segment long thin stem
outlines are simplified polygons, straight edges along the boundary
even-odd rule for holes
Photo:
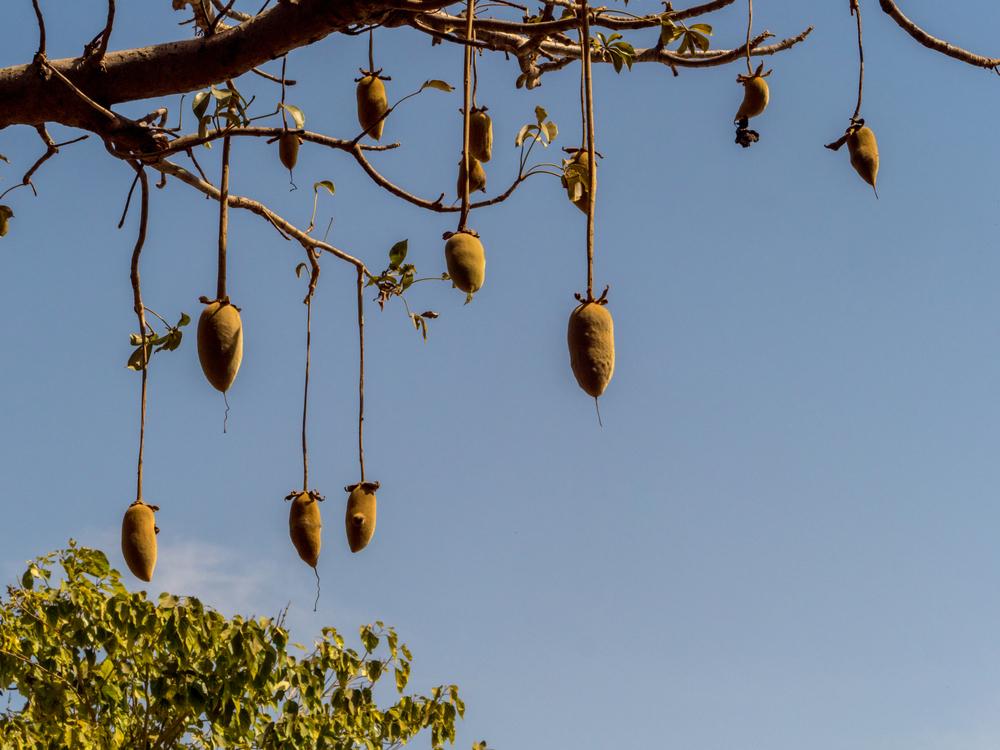
[[[368,72],[374,73],[375,69],[374,65],[373,44],[373,27],[369,29],[368,51],[369,67]]]
[[[748,19],[746,39],[746,60],[748,75],[752,75],[753,71],[751,61],[751,33],[753,22],[753,0],[748,0]]]
[[[357,317],[359,336],[359,404],[358,431],[358,442],[361,482],[365,481],[364,447],[363,440],[364,405],[365,361],[364,330],[363,300],[364,278],[364,272],[362,267],[357,268]]]
[[[463,140],[462,163],[464,179],[462,189],[462,206],[458,228],[459,232],[465,228],[469,213],[470,195],[470,130],[472,93],[471,74],[473,51],[471,46],[467,45],[464,48],[464,94],[463,117]],[[475,0],[467,0],[466,21],[466,39],[472,40],[474,31],[473,23],[474,19]]]
[[[587,131],[588,167],[588,192],[586,249],[587,253],[587,301],[593,301],[594,251],[594,233],[596,198],[596,158],[593,89],[592,77],[589,12],[586,0],[581,1],[581,46],[583,57],[583,85],[585,93],[585,107]]]
[[[133,161],[132,166],[136,171],[139,179],[141,191],[140,226],[131,261],[131,280],[134,302],[134,310],[137,315],[142,342],[143,364],[141,372],[141,399],[139,444],[137,464],[137,477],[136,500],[141,502],[143,495],[143,465],[145,421],[147,406],[147,388],[149,348],[146,344],[148,326],[145,319],[145,308],[141,299],[139,262],[147,231],[149,194],[148,180],[143,167]]]
[[[851,0],[851,9],[852,15],[856,15],[857,23],[857,30],[859,57],[859,75],[857,104],[853,115],[852,120],[857,120],[860,114],[862,105],[864,74],[864,62],[862,32],[862,21],[861,12],[858,0]]]
[[[306,348],[303,406],[301,440],[302,444],[303,470],[303,492],[308,492],[309,488],[308,477],[307,421],[310,368],[311,334],[311,310],[313,295],[311,290],[305,301],[307,309]]]
[[[223,140],[222,163],[222,173],[220,185],[220,191],[221,195],[219,200],[220,212],[218,250],[217,300],[224,300],[226,296],[227,264],[228,206],[230,164],[230,139],[227,135]]]
[[[38,0],[31,0],[39,29],[39,45],[35,56],[43,59],[46,54],[46,33],[43,15],[39,5]]]

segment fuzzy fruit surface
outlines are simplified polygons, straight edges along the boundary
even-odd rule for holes
[[[445,259],[449,275],[457,288],[468,294],[474,294],[483,286],[485,279],[485,251],[480,239],[466,232],[461,232],[453,235],[447,241],[445,247]]]
[[[376,140],[380,140],[382,135],[385,121],[380,119],[388,109],[388,102],[385,87],[381,79],[371,75],[367,75],[358,82],[356,91],[358,116],[359,123],[364,131]]]
[[[571,367],[578,383],[583,390],[591,396],[596,398],[603,394],[613,375],[615,360],[613,319],[606,307],[595,302],[581,303],[570,315],[567,336]]]
[[[282,164],[290,171],[296,166],[300,144],[299,137],[293,133],[286,131],[279,137],[279,157]]]
[[[491,158],[493,138],[492,120],[487,113],[481,110],[474,110],[470,117],[470,155],[483,162],[488,162]]]
[[[146,582],[151,581],[157,558],[157,546],[154,511],[152,507],[140,501],[128,508],[123,518],[121,543],[123,556],[131,572],[138,578]]]
[[[291,503],[289,518],[289,529],[291,541],[300,557],[306,564],[315,568],[319,559],[321,548],[321,537],[322,521],[318,501],[308,493],[304,492],[297,495]]]
[[[763,113],[769,101],[769,91],[768,84],[762,76],[754,76],[744,81],[744,98],[735,117],[734,121],[756,117]]]
[[[213,387],[222,392],[228,391],[235,379],[241,364],[243,353],[243,332],[239,311],[232,304],[215,301],[206,305],[201,314],[198,325],[197,338],[199,358],[204,374]]]
[[[564,167],[563,185],[567,190],[567,196],[583,213],[587,213],[589,206],[589,152],[582,149],[576,152]],[[578,199],[574,200],[570,182],[567,177],[571,172],[576,179],[583,178],[581,186],[582,191]],[[595,185],[596,183],[596,172],[595,174]]]
[[[345,517],[345,524],[347,537],[351,551],[355,553],[365,548],[369,543],[374,535],[377,515],[377,507],[376,494],[371,485],[360,484],[354,487],[349,494]]]
[[[475,158],[470,158],[470,171],[469,190],[470,194],[477,191],[486,192],[486,174],[481,162]],[[457,196],[461,201],[464,191],[465,176],[464,163],[460,160],[459,167],[459,174],[457,184]]]
[[[879,166],[879,156],[877,143],[874,132],[868,127],[864,126],[850,134],[847,141],[851,164],[864,181],[875,188]]]

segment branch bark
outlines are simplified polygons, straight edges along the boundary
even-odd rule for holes
[[[991,58],[973,53],[931,35],[918,26],[906,16],[902,12],[893,0],[880,0],[881,9],[888,15],[905,31],[918,42],[928,48],[971,65],[990,69],[994,69],[1000,66],[1000,58]]]

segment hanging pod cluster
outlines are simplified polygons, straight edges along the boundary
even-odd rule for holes
[[[156,526],[154,513],[159,510],[158,506],[147,504],[138,498],[127,510],[123,517],[121,535],[121,545],[123,556],[130,571],[138,578],[146,582],[151,581],[157,560],[157,544],[156,535],[160,532]]]
[[[221,300],[209,301],[201,299],[206,303],[198,320],[197,339],[199,360],[203,371],[207,379],[212,386],[223,393],[229,390],[235,379],[241,365],[243,354],[243,331],[239,308],[232,304],[227,297]]]
[[[385,115],[389,109],[385,86],[382,80],[389,80],[380,76],[380,71],[362,71],[363,77],[358,79],[356,91],[358,120],[362,130],[376,140],[380,140],[384,129]]]

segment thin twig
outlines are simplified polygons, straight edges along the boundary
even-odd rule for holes
[[[31,0],[36,17],[39,29],[39,44],[35,59],[40,60],[44,59],[46,52],[46,33],[44,19],[39,5],[38,0]]]
[[[905,31],[918,42],[928,48],[963,62],[976,66],[995,70],[1000,64],[1000,58],[991,58],[973,53],[929,34],[904,15],[893,0],[879,0],[881,9],[888,15]]]
[[[35,172],[49,159],[59,152],[59,148],[87,139],[90,135],[85,135],[56,144],[49,135],[44,124],[34,126],[46,147],[46,151],[29,169],[23,177],[21,182],[10,187],[0,194],[0,200],[14,189],[25,186],[31,187],[33,194],[37,197],[37,191],[31,179]]]
[[[751,36],[753,21],[753,0],[748,0],[748,19],[746,37],[746,62],[748,75],[752,76],[753,72],[751,61]]]
[[[859,118],[862,105],[864,74],[864,60],[862,34],[862,18],[858,0],[851,0],[851,11],[852,15],[856,15],[857,23],[857,31],[859,58],[859,75],[857,104],[853,115],[851,119],[855,121]]]
[[[308,477],[307,417],[308,411],[309,378],[310,374],[311,330],[311,314],[313,295],[313,291],[311,287],[305,302],[307,309],[306,344],[302,426],[301,434],[303,467],[303,492],[308,492],[309,488]]]
[[[108,0],[108,12],[105,27],[85,46],[83,56],[89,64],[99,64],[103,59],[106,53],[113,27],[116,9],[116,0]]]

